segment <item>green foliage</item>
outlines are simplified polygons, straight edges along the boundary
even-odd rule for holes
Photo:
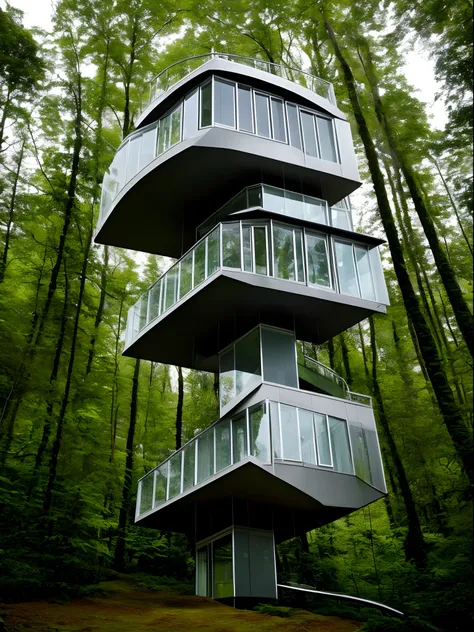
[[[435,627],[427,622],[422,620],[417,617],[408,617],[402,620],[401,619],[378,616],[372,616],[360,630],[366,632],[439,632],[439,628]]]
[[[194,583],[190,581],[186,582],[169,576],[152,576],[145,574],[136,573],[134,576],[136,587],[149,591],[162,592],[180,595],[191,595],[195,594],[195,587]]]

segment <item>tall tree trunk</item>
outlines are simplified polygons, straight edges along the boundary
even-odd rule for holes
[[[46,451],[51,433],[51,426],[52,416],[55,398],[55,391],[56,383],[59,371],[60,361],[65,340],[65,336],[67,320],[68,300],[68,279],[65,262],[64,266],[65,286],[65,292],[63,308],[61,315],[60,328],[56,346],[54,359],[49,381],[49,385],[45,418],[43,424],[43,429],[42,436],[35,459],[35,463],[29,485],[28,496],[30,496],[37,482],[37,475],[42,463],[43,454]]]
[[[95,347],[99,328],[102,321],[106,295],[108,275],[109,253],[108,246],[104,246],[104,256],[103,263],[101,267],[100,296],[94,323],[94,330],[90,342],[90,346],[85,375],[88,376],[92,368],[92,365],[95,352]]]
[[[12,232],[13,221],[14,215],[17,189],[21,167],[23,161],[25,142],[23,138],[20,150],[13,182],[8,212],[8,217],[3,251],[0,260],[0,285],[4,280],[7,265],[10,243]]]
[[[132,389],[130,409],[130,420],[127,438],[126,451],[126,460],[122,493],[122,501],[119,516],[117,545],[115,549],[114,564],[115,569],[119,571],[123,571],[125,564],[125,540],[128,518],[131,502],[134,459],[134,442],[137,418],[138,398],[138,392],[140,365],[140,361],[138,358],[135,362],[134,373],[132,383]]]
[[[384,180],[373,141],[357,95],[356,83],[351,69],[344,56],[329,22],[325,18],[325,27],[342,70],[344,81],[349,97],[360,136],[363,143],[379,208],[380,215],[390,248],[395,273],[399,284],[406,310],[415,330],[419,346],[434,393],[448,431],[453,441],[456,452],[471,484],[474,484],[474,470],[472,456],[472,438],[465,426],[461,412],[457,405],[448,381],[431,332],[420,306],[409,277],[404,256],[388,199]]]
[[[110,463],[114,462],[117,425],[118,407],[118,403],[116,406],[116,401],[118,401],[118,396],[119,386],[118,382],[119,364],[119,349],[121,338],[121,327],[123,308],[125,297],[123,293],[120,298],[120,302],[118,320],[117,331],[115,337],[114,368],[112,383],[111,399],[110,418],[110,424],[111,440],[109,462]]]
[[[344,369],[346,381],[350,389],[353,380],[350,365],[349,356],[349,352],[346,341],[344,333],[340,333],[338,337],[340,342],[343,362]]]
[[[377,118],[384,132],[393,157],[400,168],[407,184],[416,211],[431,249],[438,270],[454,313],[459,328],[470,352],[474,357],[474,333],[473,318],[465,300],[454,271],[449,261],[445,251],[440,244],[434,223],[422,193],[418,186],[415,173],[404,152],[400,150],[394,136],[391,124],[386,116],[382,100],[379,93],[375,70],[370,50],[366,41],[364,39],[364,47],[366,51],[367,63],[365,69],[371,90],[374,103],[374,107]]]
[[[182,443],[182,415],[183,411],[184,389],[184,385],[182,368],[179,366],[176,367],[178,374],[178,398],[176,414],[176,421],[175,425],[176,433],[175,438],[176,436],[176,450],[180,450]]]
[[[400,488],[406,511],[408,526],[408,531],[404,545],[406,561],[413,560],[418,567],[424,567],[426,563],[426,548],[416,507],[406,473],[397,446],[393,437],[378,381],[377,367],[378,363],[374,321],[372,315],[369,319],[372,356],[372,375],[371,384],[378,412],[378,419],[382,428],[390,451],[390,455],[395,467]]]
[[[87,235],[84,251],[79,290],[71,340],[69,359],[64,390],[61,403],[61,406],[58,418],[55,439],[52,448],[52,452],[49,464],[49,472],[43,505],[43,511],[45,515],[49,514],[52,506],[53,492],[57,474],[57,469],[64,427],[72,382],[73,371],[74,367],[79,329],[79,324],[85,288],[87,267],[92,239],[92,227]]]

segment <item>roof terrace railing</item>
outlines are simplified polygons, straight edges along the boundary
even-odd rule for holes
[[[336,102],[333,86],[330,82],[299,69],[258,59],[231,54],[215,52],[190,57],[170,65],[152,79],[150,83],[150,104],[179,81],[196,69],[213,59],[222,59],[261,70],[296,83],[329,100],[335,106]]]

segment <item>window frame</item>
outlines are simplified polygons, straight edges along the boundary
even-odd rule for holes
[[[376,285],[374,281],[374,276],[370,258],[370,256],[367,257],[375,299],[374,300],[363,298],[361,288],[360,276],[355,252],[355,246],[366,249],[367,253],[369,253],[371,249],[367,244],[364,244],[358,241],[351,240],[341,237],[332,236],[331,238],[334,261],[337,279],[337,289],[338,293],[347,296],[353,296],[341,291],[339,276],[337,265],[336,251],[335,244],[340,243],[351,245],[352,253],[352,258],[356,274],[356,280],[359,294],[356,298],[372,302],[377,302],[377,294]]]
[[[334,274],[332,269],[331,250],[330,235],[316,230],[308,229],[304,226],[303,230],[304,234],[304,263],[306,270],[306,283],[308,287],[314,287],[323,289],[329,291],[335,292]],[[311,283],[309,280],[308,248],[307,237],[308,233],[315,236],[323,239],[325,243],[329,275],[329,286],[323,286],[325,285]]]
[[[238,83],[234,81],[223,78],[222,77],[213,75],[212,78],[212,116],[213,126],[222,128],[227,129],[231,129],[239,131],[238,126],[238,118],[237,98]],[[216,81],[222,83],[229,85],[233,87],[233,104],[234,124],[233,126],[220,123],[215,121],[215,93],[216,95],[215,85]]]

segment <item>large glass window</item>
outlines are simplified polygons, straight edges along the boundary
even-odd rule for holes
[[[200,106],[201,111],[200,116],[200,126],[204,127],[212,125],[212,86],[211,81],[200,87],[200,95],[201,99]]]
[[[233,463],[239,462],[248,456],[247,426],[245,413],[244,413],[232,419],[232,432],[233,454]]]
[[[207,545],[197,551],[196,570],[197,582],[197,595],[207,597],[205,596],[209,596],[208,589],[208,550]]]
[[[269,97],[265,95],[259,93],[255,93],[256,122],[257,124],[257,135],[265,137],[270,139],[270,129],[269,106]]]
[[[354,456],[354,462],[355,472],[357,476],[368,483],[372,484],[372,480],[370,464],[369,452],[365,430],[363,428],[352,425],[350,425],[350,432],[351,440]]]
[[[328,259],[327,242],[326,238],[318,235],[307,232],[306,235],[307,259],[308,268],[307,272],[308,276],[308,282],[313,285],[318,285],[326,287],[330,287],[329,263]]]
[[[192,288],[192,273],[193,253],[189,252],[180,262],[180,272],[179,295],[180,299],[186,295]]]
[[[296,105],[287,104],[287,110],[289,130],[290,140],[290,144],[298,149],[302,150],[301,135],[298,117],[298,111]]]
[[[243,252],[243,265],[244,271],[253,272],[252,239],[252,227],[245,224],[242,228]]]
[[[160,155],[169,148],[170,144],[171,128],[171,115],[167,115],[160,120],[159,125],[158,136],[158,140],[157,155]]]
[[[197,89],[184,99],[184,110],[183,133],[183,139],[189,138],[195,135],[198,129],[198,108],[199,92]]]
[[[215,79],[214,84],[214,119],[215,123],[231,127],[235,127],[235,84]]]
[[[351,213],[349,208],[345,200],[343,200],[335,205],[331,207],[331,224],[335,227],[347,230],[353,230],[352,225],[351,217]]]
[[[230,449],[231,451],[230,430],[230,421],[223,421],[215,426],[215,438],[216,460],[216,473],[226,468],[231,464],[231,456]]]
[[[344,473],[352,474],[353,470],[346,421],[330,417],[328,418],[334,467],[336,471]]]
[[[128,182],[138,171],[138,163],[141,137],[139,136],[131,139],[129,143],[129,148],[126,169],[126,181]]]
[[[178,267],[174,265],[167,273],[164,279],[165,286],[164,293],[164,302],[163,311],[171,307],[176,301],[177,291],[178,271]]]
[[[228,597],[232,597],[234,593],[233,586],[233,572],[232,549],[232,535],[229,534],[213,542],[212,546],[213,550],[213,598],[216,599]]]
[[[314,413],[314,420],[315,430],[317,449],[318,465],[332,467],[332,461],[327,420],[326,416]]]
[[[296,346],[294,333],[263,326],[261,328],[263,364],[263,375],[265,381],[298,388],[298,381],[296,363]]]
[[[268,270],[267,263],[268,259],[267,252],[267,230],[265,226],[255,226],[253,229],[254,242],[255,262],[255,273],[257,274],[268,275]]]
[[[337,162],[337,156],[335,144],[333,125],[332,120],[320,117],[316,117],[321,151],[321,159]]]
[[[200,483],[214,474],[214,450],[213,431],[212,429],[200,435],[198,439],[198,459],[197,478],[197,482]]]
[[[302,110],[300,113],[301,117],[301,121],[303,133],[304,145],[304,152],[310,156],[318,157],[317,139],[316,138],[314,120],[315,117],[311,114]]]
[[[302,462],[317,465],[316,457],[313,424],[313,414],[310,412],[305,410],[299,409],[298,411],[300,434],[301,448]]]
[[[210,233],[206,239],[207,241],[207,276],[211,275],[218,270],[219,266],[219,228],[217,228]]]
[[[279,99],[272,98],[271,101],[272,121],[273,135],[274,139],[279,141],[286,142],[286,129],[284,112],[283,105],[283,101]]]
[[[276,460],[282,458],[279,423],[279,419],[278,402],[270,402],[270,411],[271,429],[273,452],[273,456]]]
[[[304,196],[304,211],[303,218],[307,220],[324,224],[328,224],[327,215],[327,205],[325,201],[315,198],[307,196]]]
[[[171,125],[170,146],[171,146],[181,141],[181,105],[176,109],[175,109],[171,115]]]
[[[160,315],[160,303],[161,293],[162,279],[159,279],[152,287],[149,292],[150,296],[149,303],[149,319],[150,321]]]
[[[352,244],[344,242],[335,241],[334,244],[339,283],[341,292],[353,296],[359,296],[359,290],[357,280]]]
[[[296,407],[280,404],[280,418],[282,445],[283,455],[283,459],[290,460],[301,461],[297,416],[297,411]]]
[[[265,463],[271,462],[270,445],[270,436],[268,416],[265,411],[265,405],[263,404],[249,412],[250,426],[250,440],[251,454],[261,461]]]
[[[369,255],[367,247],[363,246],[355,246],[354,248],[357,265],[360,287],[362,298],[375,301],[376,299],[372,276],[369,260]]]
[[[260,350],[260,332],[258,327],[235,343],[235,357],[236,379],[236,393],[237,395],[244,391],[253,387],[261,381]]]
[[[205,240],[203,240],[194,248],[194,287],[196,287],[205,280],[205,251],[206,247]]]
[[[234,224],[222,224],[222,239],[223,261],[223,266],[236,269],[240,269],[241,252],[240,251],[240,226],[239,222]]]
[[[293,236],[293,230],[279,225],[273,224],[273,264],[274,276],[281,279],[290,280],[296,280],[295,260],[295,256]]]
[[[239,128],[240,130],[253,133],[254,131],[251,89],[243,86],[238,86],[238,110]]]

